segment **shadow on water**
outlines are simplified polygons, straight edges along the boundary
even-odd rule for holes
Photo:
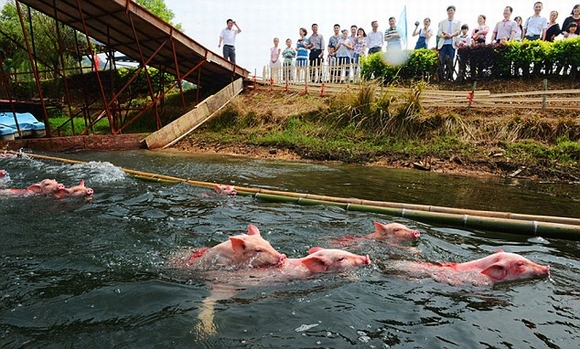
[[[9,187],[24,187],[43,178],[55,178],[69,187],[83,179],[96,191],[91,202],[42,198],[0,198],[0,265],[1,269],[0,342],[3,348],[117,347],[246,348],[269,347],[362,347],[529,347],[572,348],[580,341],[580,290],[577,276],[580,271],[580,249],[579,242],[429,225],[397,217],[361,212],[346,212],[336,207],[308,206],[263,202],[247,197],[224,198],[206,194],[209,190],[188,185],[146,182],[127,176],[120,167],[210,182],[346,197],[537,214],[579,217],[580,207],[578,184],[542,184],[520,180],[466,178],[403,170],[320,164],[289,163],[220,156],[190,156],[142,151],[138,152],[77,154],[66,156],[91,162],[77,165],[27,159],[0,159],[0,168],[10,171]],[[239,288],[233,297],[217,300],[211,307],[216,334],[203,336],[195,330],[213,287],[198,274],[172,270],[163,263],[170,255],[191,246],[212,246],[235,234],[245,232],[248,224],[255,224],[275,248],[291,257],[303,257],[308,249],[344,235],[361,235],[373,231],[372,221],[397,221],[421,231],[421,240],[414,246],[422,252],[418,259],[432,261],[465,261],[485,256],[498,249],[519,253],[538,263],[551,266],[552,278],[491,287],[446,285],[427,279],[409,279],[384,271],[391,258],[387,247],[379,243],[360,247],[354,252],[369,254],[374,264],[347,275],[327,275],[307,280]]]

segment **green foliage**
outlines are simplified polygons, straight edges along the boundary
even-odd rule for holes
[[[418,49],[412,51],[402,71],[402,77],[411,79],[414,78],[419,78],[429,80],[436,73],[438,61],[438,55],[436,51],[431,49]]]
[[[557,75],[569,76],[573,79],[577,78],[580,65],[580,37],[569,39],[559,40],[552,43],[540,40],[531,41],[527,40],[510,42],[503,44],[480,45],[462,48],[457,51],[458,57],[467,64],[466,76],[460,76],[459,79],[476,79],[484,77],[498,78],[525,77],[523,78]]]
[[[379,79],[387,83],[395,81],[401,78],[408,79],[430,79],[435,73],[437,68],[438,56],[436,51],[428,49],[417,49],[419,50],[405,51],[401,53],[405,59],[402,65],[390,65],[384,58],[384,53],[379,52],[366,56],[361,59],[361,76],[365,79]]]
[[[176,27],[177,29],[181,30],[181,24],[173,24],[172,21],[175,16],[173,10],[169,9],[163,0],[135,0],[138,4],[142,6],[166,22]]]

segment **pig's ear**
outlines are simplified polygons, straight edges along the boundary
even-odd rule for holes
[[[324,248],[318,247],[314,247],[308,250],[308,254],[312,254],[319,251],[323,249]]]
[[[42,193],[42,189],[41,185],[37,183],[38,184],[33,184],[28,187],[27,190],[38,194],[41,193]]]
[[[81,179],[79,183],[79,186],[84,187],[85,186],[84,179]]]
[[[242,238],[238,237],[230,237],[229,240],[230,240],[232,244],[232,248],[235,254],[243,254],[246,248],[246,244],[244,240]]]
[[[260,233],[259,229],[255,226],[251,224],[248,227],[248,235],[260,235]]]
[[[216,193],[219,194],[221,193],[221,187],[219,185],[215,184],[214,183],[213,187]]]
[[[482,271],[481,273],[488,276],[489,277],[494,280],[502,280],[506,277],[507,273],[507,269],[505,264],[495,263],[490,266]]]
[[[384,232],[385,230],[385,228],[383,224],[379,222],[375,221],[373,223],[377,232]]]
[[[320,256],[308,256],[303,258],[301,262],[305,265],[310,272],[315,273],[323,272],[327,270],[328,268],[327,266],[329,261],[328,261],[326,257]]]
[[[499,250],[494,251],[494,255],[496,253],[501,253],[505,251],[501,249],[497,249]]]

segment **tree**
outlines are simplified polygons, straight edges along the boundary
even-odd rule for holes
[[[181,30],[181,24],[173,24],[172,21],[175,15],[174,15],[173,11],[168,8],[163,0],[135,0],[136,3],[144,7],[157,16],[161,19],[175,27],[179,30]]]

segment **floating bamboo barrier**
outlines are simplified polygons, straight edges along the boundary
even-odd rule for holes
[[[358,211],[378,213],[407,218],[422,222],[503,232],[515,234],[580,240],[580,218],[521,214],[505,212],[475,210],[426,205],[411,204],[355,199],[271,190],[236,186],[236,191],[241,195],[251,195],[257,199],[266,201],[292,203],[304,205],[327,205],[340,207],[348,211]],[[120,168],[126,173],[143,180],[168,183],[185,183],[201,187],[210,188],[219,183],[198,181],[171,176]],[[82,164],[87,162],[36,154],[26,154],[32,158],[41,159],[73,164]]]

